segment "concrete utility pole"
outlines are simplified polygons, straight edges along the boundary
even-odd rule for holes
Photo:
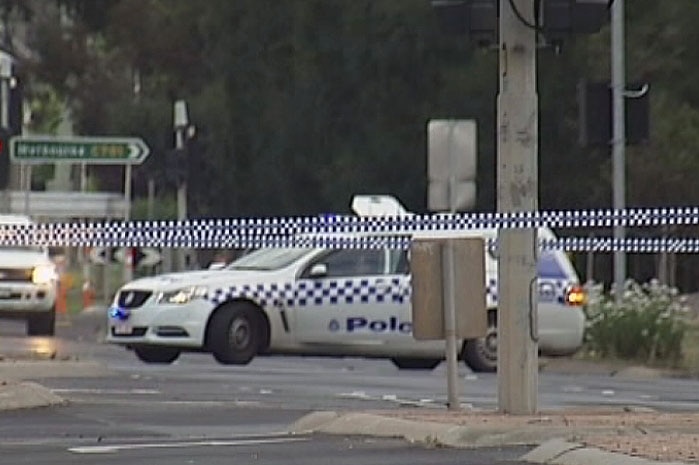
[[[625,192],[626,188],[625,175],[625,149],[626,143],[625,130],[625,89],[624,0],[615,0],[612,5],[611,30],[612,57],[611,62],[612,103],[613,119],[612,135],[613,191],[613,209],[618,210],[625,209]],[[618,304],[621,300],[626,278],[626,254],[622,251],[615,251],[614,256],[614,281],[615,299]],[[620,240],[625,237],[625,228],[618,224],[614,229],[614,238]]]
[[[500,0],[499,92],[497,105],[498,109],[497,207],[499,212],[534,211],[538,210],[538,107],[536,87],[536,34],[534,28],[534,0]],[[537,411],[538,379],[537,305],[538,295],[536,268],[538,247],[536,229],[501,229],[498,234],[499,259],[498,320],[498,404],[500,412],[514,414],[532,414]]]

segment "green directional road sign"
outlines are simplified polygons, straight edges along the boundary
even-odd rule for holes
[[[42,136],[17,136],[10,139],[10,158],[13,162],[24,163],[75,163],[98,164],[141,164],[149,154],[150,149],[141,138],[119,137],[64,137]]]

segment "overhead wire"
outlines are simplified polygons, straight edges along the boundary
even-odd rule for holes
[[[515,4],[513,0],[509,0],[510,7],[515,15],[519,21],[527,27],[532,29],[538,32],[544,32],[538,22],[538,13],[535,17],[534,23],[532,23],[524,17]],[[536,0],[536,9],[538,12],[538,5],[540,4],[540,0]]]

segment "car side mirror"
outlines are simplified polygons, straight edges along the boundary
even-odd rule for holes
[[[312,266],[310,270],[309,275],[311,277],[322,277],[326,276],[328,271],[327,269],[327,265],[323,263],[317,263]]]

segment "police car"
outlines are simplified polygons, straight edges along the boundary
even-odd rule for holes
[[[221,269],[174,273],[134,280],[119,290],[109,311],[108,342],[125,346],[133,350],[139,359],[148,363],[173,363],[183,351],[209,351],[218,362],[225,364],[248,364],[256,355],[271,354],[372,357],[389,359],[400,369],[433,369],[444,359],[444,343],[440,341],[417,341],[412,336],[410,296],[411,292],[408,251],[393,249],[272,248],[253,251]],[[582,344],[584,327],[583,292],[573,268],[563,252],[547,252],[540,255],[538,321],[539,347],[542,354],[563,355],[575,353]],[[484,338],[462,341],[460,356],[474,371],[494,371],[497,364],[497,259],[485,250],[486,256],[486,282],[483,287],[487,297],[489,331]],[[363,203],[355,199],[354,210],[364,214],[377,214],[375,198]],[[478,230],[466,234],[494,238],[496,230]],[[550,231],[543,229],[538,234],[553,235]]]

